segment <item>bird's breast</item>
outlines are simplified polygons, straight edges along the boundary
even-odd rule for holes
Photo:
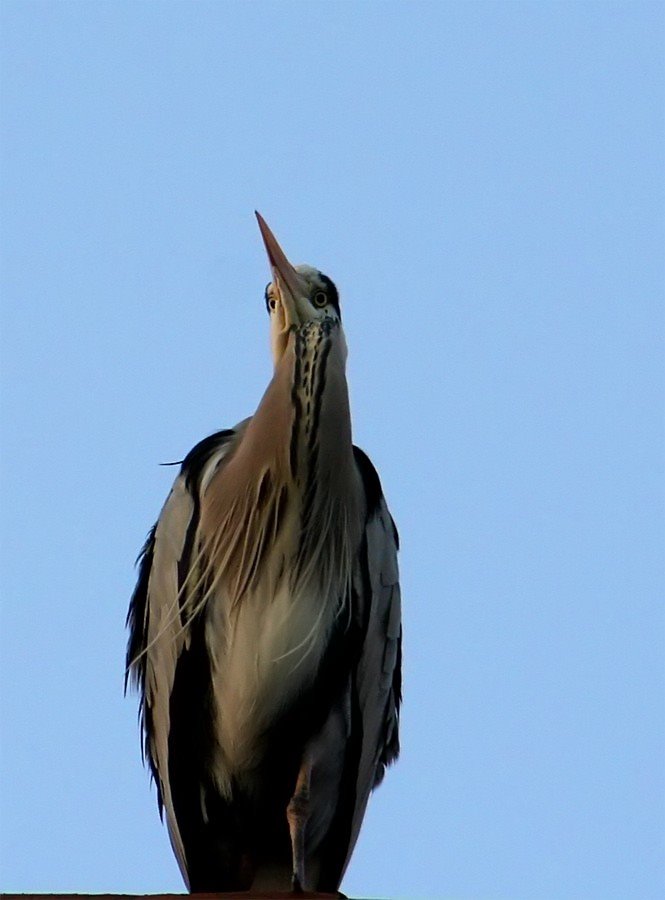
[[[238,605],[232,602],[222,582],[207,606],[206,640],[213,668],[213,691],[215,726],[219,751],[215,761],[215,779],[222,793],[230,795],[232,782],[239,780],[261,763],[265,751],[264,740],[266,733],[311,685],[316,675],[337,617],[343,613],[344,598],[337,585],[327,593],[314,583],[304,581],[293,583],[289,575],[296,563],[298,536],[295,514],[292,522],[285,523],[283,533],[264,561],[264,574]]]

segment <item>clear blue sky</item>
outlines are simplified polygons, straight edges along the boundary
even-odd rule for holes
[[[253,412],[272,369],[262,293],[269,273],[252,210],[261,210],[294,261],[319,265],[339,285],[350,352],[349,368],[356,440],[374,459],[401,531],[405,637],[403,757],[374,798],[344,888],[352,895],[404,898],[655,898],[663,895],[665,818],[663,385],[665,8],[662,3],[44,3],[2,2],[2,753],[0,887],[6,891],[179,891],[182,885],[139,753],[135,697],[123,698],[124,618],[134,579],[133,561],[175,474],[157,464],[181,458],[196,440]]]

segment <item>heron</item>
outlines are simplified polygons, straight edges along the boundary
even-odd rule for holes
[[[249,890],[337,891],[354,848],[371,793],[399,753],[402,634],[397,556],[399,540],[376,470],[366,454],[353,443],[346,373],[347,350],[337,289],[329,277],[309,265],[292,266],[260,213],[256,215],[273,277],[265,290],[274,372],[255,413],[234,427],[205,437],[185,457],[164,506],[141,551],[137,583],[129,605],[126,679],[138,690],[143,752],[156,785],[159,805],[183,879],[191,893]]]

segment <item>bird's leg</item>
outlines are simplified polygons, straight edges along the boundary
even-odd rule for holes
[[[298,776],[294,793],[287,807],[287,817],[290,833],[292,849],[293,871],[293,882],[292,887],[294,892],[302,892],[307,886],[305,876],[305,831],[309,815],[310,784],[312,764],[309,760],[304,758]]]

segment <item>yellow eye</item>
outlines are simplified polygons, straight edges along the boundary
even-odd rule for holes
[[[327,305],[328,299],[326,293],[322,291],[317,291],[314,295],[312,299],[313,304],[317,307],[321,308]]]

